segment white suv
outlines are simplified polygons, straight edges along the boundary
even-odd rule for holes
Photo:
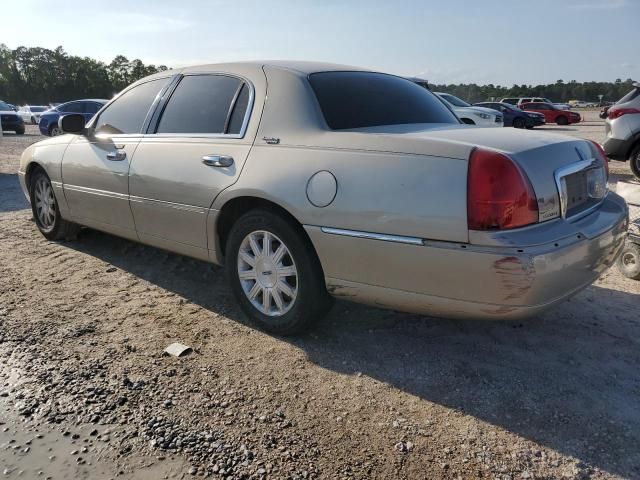
[[[503,127],[503,117],[501,113],[493,109],[482,107],[473,106],[457,97],[448,93],[434,92],[441,100],[451,108],[454,112],[464,123],[481,127]]]

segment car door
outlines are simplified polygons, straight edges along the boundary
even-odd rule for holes
[[[235,76],[224,74],[190,74],[182,77],[163,104],[161,116],[153,121],[148,134],[143,137],[134,155],[129,178],[131,206],[137,232],[141,241],[199,258],[208,258],[206,224],[210,206],[219,192],[235,182],[252,145],[252,139],[245,138],[245,132],[253,101],[253,86],[247,81]]]
[[[62,163],[62,175],[64,191],[73,219],[82,224],[130,238],[137,238],[129,202],[128,176],[131,158],[140,140],[149,113],[163,88],[168,84],[170,78],[162,78],[145,82],[128,89],[115,99],[88,128],[87,135],[77,136],[70,144],[65,152]]]

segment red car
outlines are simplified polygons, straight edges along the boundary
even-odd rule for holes
[[[518,105],[520,109],[542,113],[545,117],[546,123],[556,123],[559,125],[565,125],[581,122],[581,116],[577,113],[567,110],[563,110],[549,103],[535,102]]]

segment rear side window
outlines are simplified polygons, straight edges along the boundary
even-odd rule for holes
[[[94,114],[98,112],[102,105],[92,102],[86,102],[85,105],[85,113],[90,114]]]
[[[248,94],[242,95],[247,89],[246,85],[238,78],[224,75],[191,75],[183,77],[168,102],[158,124],[157,133],[191,133],[212,134],[239,133],[242,122],[247,108]],[[234,118],[235,109],[238,113]]]
[[[96,133],[119,134],[129,134],[140,133],[149,110],[157,95],[168,82],[168,78],[164,78],[143,83],[127,91],[119,97],[104,110],[100,115],[95,124]]]
[[[318,101],[326,122],[330,129],[336,130],[388,125],[430,123],[445,123],[456,124],[460,123],[453,113],[432,93],[408,80],[390,75],[371,72],[322,72],[309,75],[309,81]]]
[[[65,113],[84,113],[83,104],[79,102],[71,102],[60,107],[60,110]]]

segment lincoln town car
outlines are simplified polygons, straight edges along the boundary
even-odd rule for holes
[[[433,93],[401,77],[354,67],[306,62],[249,62],[198,66],[162,72],[135,82],[106,104],[87,124],[80,114],[61,115],[59,126],[64,134],[33,144],[22,155],[19,173],[22,188],[31,204],[36,226],[49,241],[74,238],[81,225],[223,266],[232,290],[242,310],[258,327],[280,335],[300,333],[328,312],[335,297],[392,309],[436,316],[478,319],[516,319],[537,314],[587,287],[614,263],[623,245],[628,218],[626,202],[607,188],[608,163],[599,145],[586,140],[516,129],[481,128],[464,124]]]

